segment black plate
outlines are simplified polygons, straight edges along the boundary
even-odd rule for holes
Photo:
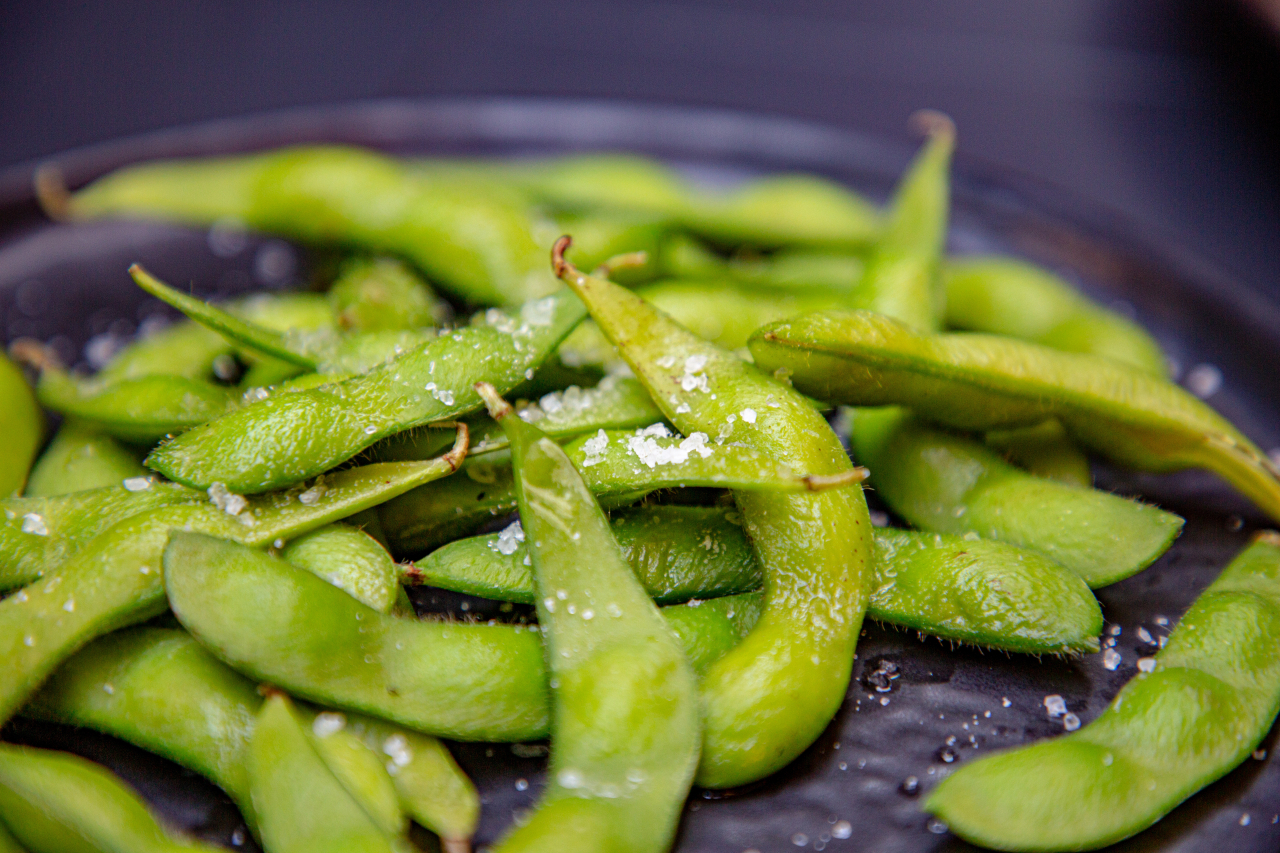
[[[1150,570],[1098,593],[1110,626],[1119,625],[1122,666],[1107,672],[1098,654],[1075,660],[1037,659],[958,649],[871,624],[864,632],[847,701],[824,735],[793,766],[750,788],[727,795],[695,791],[687,807],[677,848],[683,851],[937,851],[969,848],[918,810],[920,799],[946,771],[991,751],[1062,732],[1042,705],[1045,695],[1060,694],[1085,724],[1101,712],[1152,646],[1139,640],[1139,626],[1159,638],[1265,519],[1208,475],[1140,476],[1098,467],[1099,484],[1125,494],[1139,494],[1187,517],[1186,533]],[[626,149],[665,157],[704,181],[723,182],[766,171],[807,170],[829,175],[882,200],[912,153],[909,147],[785,119],[654,106],[535,100],[398,101],[304,110],[217,122],[93,147],[56,158],[73,186],[121,164],[155,156],[222,153],[302,141],[337,141],[369,145],[397,153],[523,155],[593,149]],[[1181,247],[1138,235],[1129,224],[1062,191],[961,158],[956,168],[952,249],[957,252],[1002,251],[1027,257],[1065,273],[1094,297],[1131,312],[1160,339],[1185,375],[1222,380],[1208,401],[1265,448],[1280,447],[1280,309],[1202,265]],[[307,260],[281,241],[253,238],[243,243],[188,229],[137,223],[53,225],[40,218],[29,193],[30,167],[0,172],[0,315],[7,340],[26,334],[52,341],[70,361],[99,359],[160,308],[130,284],[126,264],[139,260],[170,281],[191,283],[204,295],[291,284]],[[1280,763],[1269,757],[1249,761],[1120,849],[1274,851],[1280,847]],[[204,781],[108,737],[18,722],[5,732],[9,738],[79,751],[116,769],[175,823],[229,846],[240,819],[229,802]],[[484,805],[478,844],[495,841],[517,811],[535,803],[545,763],[534,746],[459,744],[453,751],[481,789]],[[866,676],[886,660],[896,664],[900,675],[883,694]]]

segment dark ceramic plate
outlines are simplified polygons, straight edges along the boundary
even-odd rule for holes
[[[1208,475],[1138,476],[1099,467],[1100,486],[1141,495],[1187,517],[1186,533],[1152,569],[1099,593],[1110,626],[1119,626],[1120,668],[1108,672],[1097,654],[1076,660],[1038,659],[960,649],[871,624],[864,632],[847,701],[825,734],[791,766],[760,784],[728,795],[695,791],[686,808],[677,850],[715,852],[823,850],[886,853],[968,849],[919,810],[920,799],[945,772],[991,751],[1062,733],[1062,724],[1047,717],[1043,699],[1057,693],[1086,724],[1099,713],[1155,645],[1143,642],[1140,627],[1158,640],[1264,519]],[[524,155],[592,149],[626,149],[665,157],[706,182],[728,182],[759,172],[800,169],[823,173],[883,199],[910,156],[910,148],[790,120],[678,108],[564,101],[390,101],[292,112],[212,123],[84,149],[56,158],[73,186],[127,162],[158,156],[222,153],[304,141],[340,141],[408,154]],[[1280,373],[1272,369],[1280,346],[1280,310],[1199,263],[1181,247],[1141,237],[1126,223],[1061,191],[961,159],[956,169],[952,250],[1019,254],[1061,271],[1097,299],[1131,312],[1161,339],[1187,381],[1264,448],[1280,448]],[[7,340],[28,334],[53,342],[69,360],[97,361],[159,309],[128,282],[125,266],[139,260],[162,276],[209,294],[288,285],[302,275],[307,258],[279,240],[237,241],[195,230],[139,223],[53,225],[40,218],[29,192],[31,168],[0,172],[0,314]],[[1247,762],[1122,848],[1126,850],[1273,851],[1280,848],[1280,762],[1268,756]],[[206,782],[113,739],[73,730],[18,722],[5,731],[8,738],[76,751],[112,766],[174,822],[209,840],[251,848],[232,805]],[[488,845],[539,795],[545,751],[529,746],[458,744],[454,751],[483,793],[484,811],[477,842]],[[884,693],[868,676],[888,661],[900,675]],[[457,602],[441,595],[435,607]]]

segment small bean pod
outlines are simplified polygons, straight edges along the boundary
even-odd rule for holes
[[[31,853],[63,853],[69,851],[152,853],[217,853],[222,849],[171,835],[157,822],[139,796],[107,770],[75,755],[0,743],[0,819]]]
[[[820,399],[854,405],[905,405],[938,423],[970,431],[1032,425],[1056,416],[1076,441],[1122,464],[1156,473],[1204,467],[1220,475],[1272,517],[1280,520],[1280,470],[1247,438],[1212,409],[1182,389],[1147,372],[1099,356],[1064,352],[1013,339],[967,333],[924,336],[893,320],[868,312],[823,312],[771,325],[755,332],[749,347],[763,369],[787,371],[798,389]]]
[[[44,430],[44,420],[31,389],[19,368],[0,352],[0,435],[5,436],[5,452],[0,458],[0,498],[20,493],[27,479],[31,464],[39,447]]]
[[[921,529],[952,534],[974,533],[1036,551],[1074,572],[1095,588],[1114,583],[1145,568],[1168,549],[1183,527],[1182,517],[1101,491],[1036,477],[1012,466],[978,442],[921,425],[900,408],[860,409],[853,423],[854,454],[877,473],[874,480],[878,493],[895,512]]]
[[[24,494],[30,497],[48,497],[117,485],[128,479],[148,477],[149,473],[140,463],[141,454],[87,425],[69,419],[64,421],[33,467]]]
[[[1280,706],[1280,535],[1266,531],[1241,553],[1195,601],[1154,659],[1154,668],[1137,674],[1098,718],[1071,734],[1000,753],[967,765],[944,780],[926,801],[925,808],[943,818],[955,833],[972,842],[1001,850],[1070,851],[1100,848],[1132,835],[1156,822],[1183,800],[1245,761],[1272,725]]]
[[[626,564],[601,509],[564,451],[534,426],[521,421],[490,385],[478,387],[492,416],[502,425],[511,445],[521,518],[529,533],[551,691],[553,728],[549,784],[529,821],[509,832],[497,851],[610,850],[656,853],[669,849],[698,761],[701,738],[697,682],[680,644]]]

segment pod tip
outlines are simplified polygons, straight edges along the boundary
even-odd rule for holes
[[[567,271],[572,270],[576,271],[572,264],[566,260],[565,253],[572,244],[572,237],[566,234],[558,238],[553,245],[551,255],[553,270],[557,277],[564,278]]]
[[[1275,547],[1280,547],[1280,532],[1272,530],[1262,530],[1254,534],[1252,541],[1256,543],[1263,543]]]
[[[54,164],[49,163],[38,166],[33,176],[33,187],[36,200],[43,211],[50,219],[61,222],[68,221],[71,217],[71,195],[66,185],[64,176],[60,168]]]
[[[913,113],[909,120],[909,124],[914,131],[928,137],[932,138],[945,136],[949,139],[954,140],[956,133],[955,123],[948,115],[940,111],[931,109],[922,109]]]

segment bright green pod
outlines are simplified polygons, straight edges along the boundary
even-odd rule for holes
[[[23,715],[106,732],[173,761],[204,776],[225,791],[252,821],[245,755],[261,699],[254,684],[219,663],[182,631],[156,628],[133,628],[105,635],[70,657],[22,710]]]
[[[1246,760],[1268,732],[1280,708],[1280,535],[1267,531],[1256,538],[1195,601],[1159,651],[1121,691],[1100,717],[1071,734],[996,754],[963,767],[942,782],[925,803],[925,808],[941,817],[958,835],[976,844],[1002,850],[1073,851],[1100,848],[1145,830],[1190,796]]]
[[[140,337],[126,345],[109,360],[95,376],[97,380],[106,383],[158,374],[182,376],[194,380],[206,380],[214,378],[214,366],[217,358],[230,356],[232,348],[222,337],[195,323],[189,322],[177,322]]]
[[[670,280],[635,287],[635,292],[692,332],[724,349],[736,351],[744,348],[752,333],[762,326],[781,319],[839,306],[847,302],[847,295],[824,288],[770,288],[740,285],[730,280]],[[613,346],[594,323],[583,323],[561,345],[559,351],[562,358],[571,363],[611,365],[621,360]]]
[[[140,462],[141,454],[87,425],[69,419],[64,421],[33,467],[24,494],[29,497],[48,497],[117,485],[134,478],[148,478],[150,473]]]
[[[147,478],[86,491],[48,497],[11,498],[0,502],[0,589],[10,589],[27,585],[57,567],[78,550],[113,525],[131,516],[164,506],[205,502],[207,495],[176,484],[160,482]]]
[[[907,172],[896,191],[882,232],[875,246],[860,284],[847,304],[891,316],[921,331],[935,331],[940,328],[946,298],[938,271],[946,239],[950,197],[949,169],[955,140],[955,129],[950,119],[938,113],[919,113],[919,117],[927,124],[929,140]]]
[[[235,492],[250,494],[286,486],[333,468],[386,437],[434,421],[448,420],[478,408],[481,403],[472,386],[483,379],[507,390],[524,381],[585,314],[584,305],[569,292],[526,304],[514,317],[492,308],[483,322],[455,330],[365,374],[307,390],[269,397],[178,437],[152,452],[146,463],[175,481],[206,488],[219,481]]]
[[[1014,339],[968,333],[923,336],[892,319],[867,312],[831,311],[777,323],[756,332],[749,345],[756,362],[766,370],[783,370],[801,391],[820,399],[862,406],[905,405],[938,423],[970,431],[1034,425],[1056,416],[1075,440],[1119,463],[1143,470],[1161,472],[1204,467],[1218,474],[1275,519],[1280,517],[1280,471],[1252,442],[1208,406],[1179,387],[1139,369],[1098,356],[1059,351]]]
[[[0,658],[5,676],[0,681],[0,721],[7,720],[64,659],[91,640],[117,628],[144,621],[164,611],[166,604],[161,558],[171,528],[200,530],[254,545],[265,545],[295,537],[365,509],[424,482],[453,472],[465,447],[465,437],[461,437],[458,449],[431,462],[374,464],[333,473],[304,492],[251,499],[215,492],[210,503],[163,507],[120,521],[38,581],[0,601]]]
[[[399,570],[395,562],[378,541],[359,529],[342,524],[332,524],[291,540],[281,552],[281,556],[293,564],[309,571],[350,594],[358,600],[383,613],[389,612],[396,603],[399,592]]]
[[[873,205],[844,186],[828,179],[806,174],[778,174],[753,180],[724,195],[701,193],[691,197],[679,223],[696,234],[721,245],[745,244],[766,248],[793,246],[854,248],[868,244],[880,236],[881,216]]]
[[[902,410],[893,408],[858,411],[853,428],[854,454],[872,469],[876,491],[897,514],[924,530],[955,534],[973,533],[1036,551],[1074,572],[1096,589],[1138,573],[1166,551],[1182,529],[1183,518],[1163,510],[1101,491],[1040,478],[1012,466],[978,442],[921,425]]]
[[[154,628],[136,628],[108,634],[71,657],[24,708],[23,715],[87,728],[113,735],[169,759],[208,778],[227,792],[255,826],[249,795],[246,754],[262,699],[254,684],[219,662],[183,631]],[[404,810],[418,822],[447,839],[462,840],[473,834],[480,809],[477,792],[438,740],[379,720],[329,711],[319,714],[305,708],[300,710],[318,739],[343,729],[357,736],[374,755],[398,771],[389,778]]]
[[[705,433],[694,433],[688,437],[673,436],[661,423],[639,431],[605,431],[571,439],[564,448],[595,495],[614,505],[629,503],[652,491],[669,488],[701,487],[784,492],[822,491],[859,482],[865,475],[864,469],[849,469],[829,475],[814,475],[797,472],[775,458],[743,444],[711,442]],[[462,476],[448,478],[392,501],[379,509],[380,525],[396,554],[421,553],[471,531],[492,517],[513,511],[516,501],[509,459],[494,451],[463,467]]]
[[[104,384],[94,379],[80,380],[56,368],[48,367],[41,371],[36,394],[42,405],[65,416],[76,418],[111,436],[133,442],[147,444],[200,425],[225,413],[234,405],[237,395],[231,389],[206,381],[165,374],[153,374]]]
[[[557,438],[565,438],[601,429],[612,430],[644,427],[661,421],[662,415],[642,385],[633,378],[606,376],[597,385],[585,388],[574,385],[545,394],[533,401],[516,403],[518,413],[523,420],[536,424],[547,434]],[[387,461],[428,458],[442,451],[450,440],[448,432],[430,428],[397,435],[373,449],[376,458]],[[468,459],[507,448],[506,435],[486,414],[468,417],[472,443]]]
[[[729,280],[738,285],[774,289],[825,289],[847,294],[854,289],[863,277],[867,261],[863,256],[847,251],[812,249],[783,249],[766,255],[744,254],[724,258],[686,235],[677,234],[668,238],[660,248],[659,265],[664,273],[678,279],[711,280]]]
[[[31,853],[217,853],[218,848],[170,834],[154,818],[139,795],[103,767],[71,754],[0,743],[0,819]]]
[[[947,639],[1011,651],[1041,654],[1097,651],[1102,622],[1100,606],[1081,578],[1041,555],[997,541],[893,529],[875,530],[876,559],[867,616]],[[655,601],[669,602],[730,596],[761,587],[764,578],[735,510],[717,507],[657,506],[614,512],[612,530],[638,579]],[[532,604],[534,598],[533,573],[521,528],[513,526],[499,533],[459,540],[436,550],[405,572],[406,583],[421,583],[487,598]],[[754,617],[743,626],[754,627]]]
[[[327,705],[359,711],[426,732],[467,740],[521,740],[542,737],[547,729],[547,690],[538,635],[521,627],[423,621],[380,614],[303,570],[261,552],[200,534],[176,535],[165,553],[166,584],[170,605],[184,626],[219,658],[256,679],[281,686],[297,696]]]
[[[658,505],[650,507],[618,510],[612,516],[612,532],[637,577],[650,596],[660,604],[676,603],[695,598],[711,598],[758,590],[763,578],[735,510],[719,507]],[[534,575],[523,528],[517,522],[500,532],[455,541],[431,552],[406,570],[405,582],[439,587],[491,599],[533,604],[535,600]]]
[[[1049,419],[1035,426],[1003,430],[988,431],[984,437],[985,443],[1011,461],[1034,475],[1081,487],[1090,487],[1093,481],[1088,457],[1072,442],[1061,423],[1055,419]]]
[[[0,353],[0,435],[5,436],[5,451],[0,461],[0,498],[21,493],[44,432],[44,419],[32,391],[20,369],[2,353]]]
[[[249,751],[248,767],[254,810],[260,817],[259,826],[265,848],[273,853],[408,853],[407,842],[398,843],[378,826],[368,813],[331,772],[315,749],[296,712],[284,694],[274,693],[265,702],[255,722],[254,736]]]
[[[486,163],[492,172],[511,180],[535,199],[561,210],[582,212],[600,209],[629,210],[657,213],[669,213],[682,209],[687,200],[688,186],[673,169],[655,160],[630,154],[606,153],[592,153],[536,161]]]
[[[626,258],[628,262],[609,272],[610,277],[628,284],[652,279],[657,272],[659,251],[670,226],[665,218],[643,213],[595,212],[588,214],[561,214],[541,223],[535,230],[535,237],[540,245],[550,245],[564,233],[582,234],[582,240],[575,239],[572,256],[574,262],[591,269],[608,264],[612,258]]]
[[[398,259],[386,257],[350,259],[342,265],[326,296],[342,329],[359,332],[426,328],[441,324],[450,318],[451,310],[412,269]]]
[[[765,576],[763,612],[755,628],[735,649],[710,668],[703,681],[705,733],[698,785],[728,788],[758,779],[786,765],[818,737],[843,701],[851,670],[853,652],[866,604],[872,553],[871,526],[861,489],[854,486],[808,495],[739,490],[733,494]],[[727,443],[740,443],[800,471],[847,477],[851,464],[837,437],[808,400],[738,357],[698,338],[632,293],[605,280],[584,275],[563,261],[564,237],[553,252],[557,273],[576,291],[671,423],[686,435],[704,431]]]
[[[474,303],[516,305],[551,293],[556,287],[546,268],[545,249],[534,242],[532,218],[526,205],[463,175],[413,175],[402,162],[364,149],[316,146],[292,148],[236,157],[146,163],[116,171],[69,198],[64,213],[74,219],[133,216],[206,224],[231,216],[256,229],[318,243],[332,243],[404,257],[451,292]]]
[[[947,299],[946,324],[951,328],[1009,336],[1067,351],[1096,354],[1139,368],[1162,378],[1168,376],[1168,362],[1158,343],[1144,329],[1122,315],[1094,303],[1061,278],[1030,263],[1015,258],[993,257],[966,257],[949,261],[943,270]]]
[[[664,606],[660,612],[680,644],[695,674],[701,678],[745,637],[759,620],[762,601],[759,593],[747,593],[702,600],[692,600],[680,605]]]
[[[546,736],[549,723],[547,676],[536,627],[421,620],[380,614],[313,575],[267,554],[206,536],[185,533],[166,553],[166,584],[171,608],[189,631],[220,659],[256,680],[274,684],[320,704],[390,720],[412,729],[462,740],[525,741]],[[699,653],[711,658],[728,652],[735,640],[721,637],[719,646]],[[699,638],[699,643],[710,643],[715,637]]]
[[[480,386],[491,416],[501,424],[510,441],[521,520],[528,530],[538,597],[537,608],[551,681],[552,735],[548,785],[528,822],[511,830],[496,848],[500,851],[609,850],[659,853],[669,849],[698,761],[701,733],[697,683],[681,645],[627,565],[599,505],[563,449],[534,426],[523,422],[490,386]],[[584,848],[572,827],[560,823],[566,807],[579,819],[585,815],[600,832]]]

